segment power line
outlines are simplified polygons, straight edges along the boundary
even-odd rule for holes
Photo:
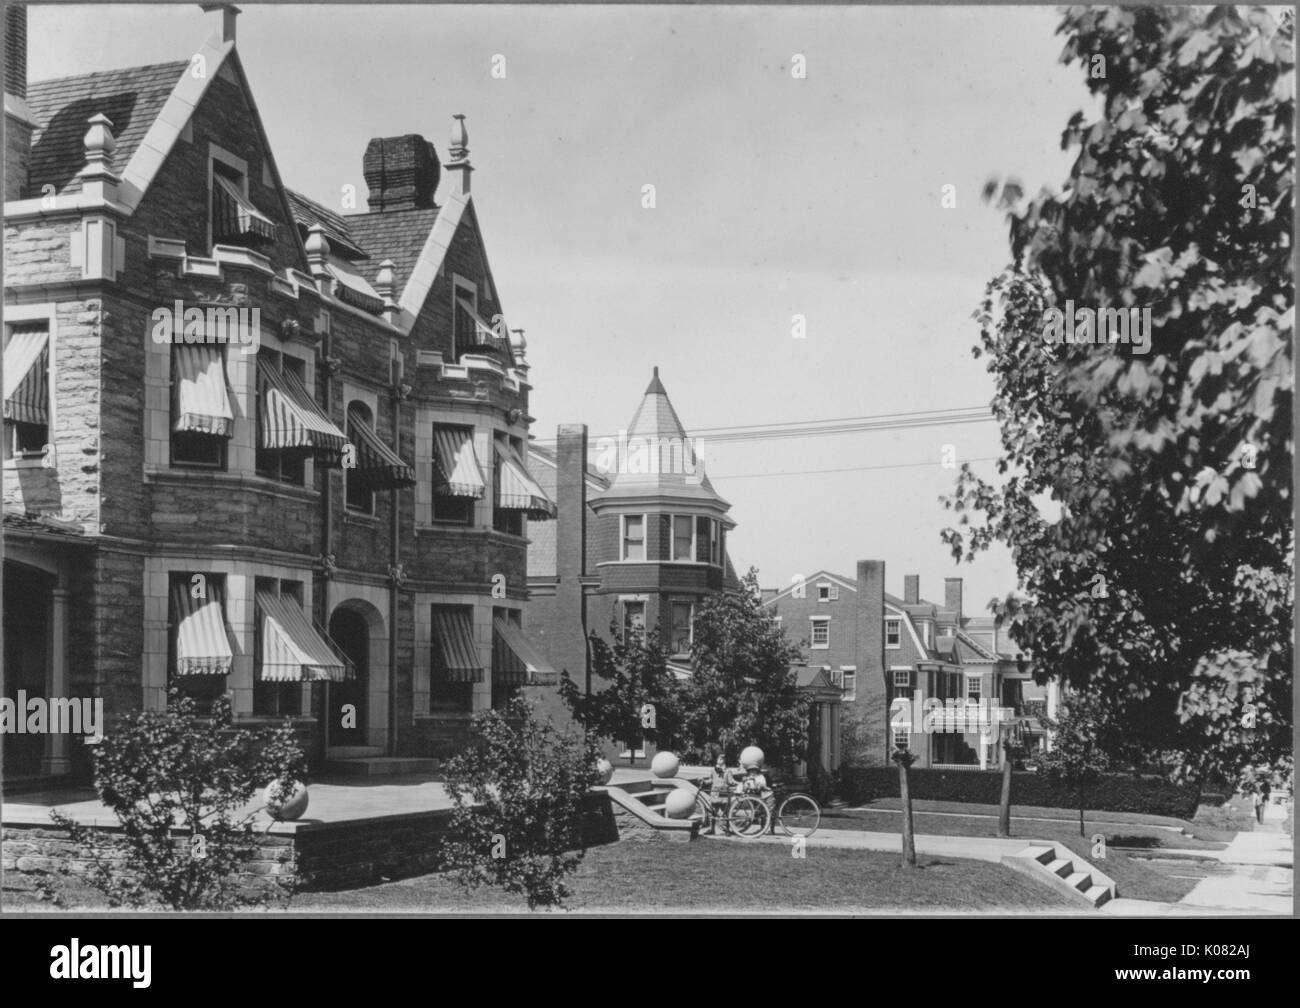
[[[710,473],[710,479],[724,482],[737,479],[811,475],[923,467],[931,467],[937,463],[927,462],[812,470],[742,474],[726,474]],[[997,461],[999,457],[993,456],[961,460],[963,462],[980,462]]]

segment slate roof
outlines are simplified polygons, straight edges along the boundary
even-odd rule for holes
[[[77,523],[63,520],[54,517],[29,514],[21,514],[6,511],[3,515],[3,526],[7,533],[33,533],[43,536],[77,539],[86,542],[82,526]]]
[[[355,264],[359,272],[373,283],[383,260],[388,259],[394,263],[394,296],[399,299],[414,269],[439,213],[439,207],[422,209],[392,210],[383,212],[348,215],[341,218],[356,244],[368,253],[368,258],[358,260]]]
[[[331,253],[342,258],[351,260],[367,258],[368,254],[364,248],[359,245],[349,229],[345,218],[306,196],[286,188],[285,191],[296,223],[300,226],[304,233],[313,226],[319,224],[331,246]]]
[[[187,60],[33,82],[28,85],[27,104],[40,127],[33,132],[26,198],[42,196],[43,185],[51,184],[59,194],[81,192],[81,180],[75,176],[85,164],[83,140],[89,118],[100,112],[110,118],[117,146],[112,157],[112,169],[120,176],[189,65]]]

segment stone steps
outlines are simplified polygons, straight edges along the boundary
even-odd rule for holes
[[[425,774],[431,777],[438,771],[438,761],[430,758],[369,756],[360,758],[342,759],[329,759],[324,765],[323,772],[325,776],[344,778],[357,778],[414,774]]]

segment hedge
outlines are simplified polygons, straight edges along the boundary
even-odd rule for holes
[[[1189,819],[1195,817],[1199,796],[1196,788],[1173,785],[1162,779],[1129,775],[1106,775],[1101,781],[1084,790],[1085,809],[1096,811],[1147,813]],[[914,768],[910,771],[909,782],[911,798],[996,805],[1001,801],[1001,771],[952,771]],[[853,805],[879,798],[899,798],[898,770],[893,767],[854,768],[846,767],[840,770],[840,796]],[[1075,809],[1079,802],[1073,789],[1054,783],[1044,775],[1028,772],[1014,772],[1012,787],[1012,806],[1031,806]]]

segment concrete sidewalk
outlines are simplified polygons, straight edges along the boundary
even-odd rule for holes
[[[914,837],[917,855],[971,859],[1000,863],[1003,857],[1023,851],[1026,847],[1047,845],[1048,841],[1037,841],[1025,838],[966,837],[918,834]],[[808,847],[888,851],[901,854],[901,836],[897,833],[842,830],[822,830],[805,840]],[[754,842],[791,846],[793,837],[767,835]],[[706,835],[704,839],[735,839]],[[736,838],[734,842],[748,842]]]

